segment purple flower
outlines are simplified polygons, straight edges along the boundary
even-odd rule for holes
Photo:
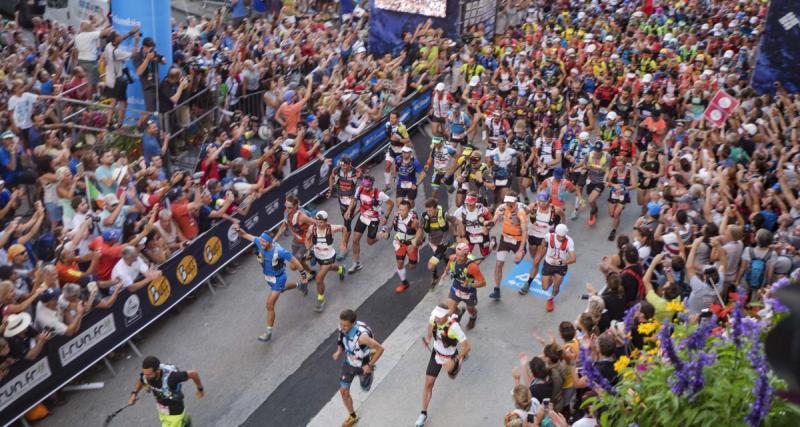
[[[783,312],[788,313],[789,309],[777,298],[773,296],[765,299],[765,303],[767,303],[772,309],[774,313],[779,313]],[[772,285],[770,293],[773,295],[777,290],[790,284],[790,280],[787,278],[782,278],[776,282]]]
[[[689,350],[690,351],[696,351],[705,348],[706,343],[708,338],[716,325],[717,321],[716,315],[711,317],[713,318],[701,322],[699,326],[680,344],[680,348]]]
[[[748,355],[754,369],[758,375],[752,390],[754,397],[751,407],[751,411],[745,418],[748,424],[753,427],[759,426],[769,410],[771,405],[773,390],[769,383],[768,376],[769,368],[763,353],[760,337],[760,328],[753,328],[750,333],[751,345]]]
[[[617,394],[610,382],[599,371],[594,364],[589,350],[584,347],[580,347],[580,362],[582,369],[582,374],[586,376],[591,386],[600,388],[605,391],[611,394]]]
[[[739,287],[736,292],[738,296],[732,315],[731,323],[732,327],[732,339],[737,349],[741,348],[742,343],[741,341],[741,337],[743,333],[742,326],[743,312],[743,308],[745,296],[745,292],[743,288]]]
[[[665,356],[673,366],[675,370],[675,375],[670,377],[668,381],[673,392],[677,395],[682,395],[690,385],[692,381],[691,374],[685,365],[684,361],[681,360],[676,351],[671,335],[671,324],[666,322],[658,334],[658,339],[660,343],[661,350]]]
[[[716,361],[716,354],[704,352],[700,352],[696,353],[695,358],[689,362],[687,369],[692,379],[689,385],[689,393],[690,397],[689,400],[692,400],[697,393],[704,387],[704,381],[703,368],[712,364]]]
[[[640,305],[641,304],[637,303],[626,310],[624,315],[623,322],[625,336],[624,340],[626,347],[629,342],[628,336],[634,326],[636,318]]]

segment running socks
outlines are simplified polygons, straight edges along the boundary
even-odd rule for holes
[[[391,172],[384,172],[385,184],[386,187],[389,187],[391,182]]]
[[[404,268],[400,269],[397,269],[397,272],[399,277],[403,283],[407,285],[408,283],[406,279],[406,269]]]

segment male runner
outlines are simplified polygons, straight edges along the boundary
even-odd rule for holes
[[[389,121],[385,125],[386,131],[389,138],[389,146],[385,157],[384,166],[384,171],[385,183],[384,192],[388,193],[391,189],[392,173],[392,166],[400,160],[402,148],[410,145],[410,139],[409,134],[404,124],[400,122],[396,112],[392,112],[389,117]]]
[[[603,192],[605,188],[605,177],[610,165],[610,158],[603,150],[603,144],[598,142],[595,143],[592,153],[586,159],[587,178],[586,187],[587,200],[590,207],[590,214],[588,220],[588,225],[593,226],[596,222],[598,210],[597,200]]]
[[[465,358],[470,350],[470,345],[456,318],[451,313],[445,304],[440,304],[432,310],[426,335],[422,340],[427,349],[432,347],[431,356],[426,371],[426,376],[422,399],[422,409],[414,427],[423,427],[427,418],[427,412],[435,382],[443,366],[452,380],[456,377]],[[459,352],[459,343],[461,348]]]
[[[578,212],[585,203],[583,196],[583,187],[585,186],[588,174],[585,163],[585,159],[592,153],[593,146],[589,141],[589,134],[586,132],[581,132],[578,137],[578,141],[565,156],[570,165],[568,169],[568,180],[575,186],[576,194],[574,210],[569,219],[576,220],[578,216]],[[600,143],[602,148],[602,141]]]
[[[492,222],[496,224],[502,219],[502,224],[501,239],[497,251],[494,277],[495,281],[495,286],[493,292],[488,296],[498,302],[500,298],[500,288],[503,272],[504,263],[509,253],[514,253],[514,263],[519,263],[524,256],[525,246],[523,243],[523,236],[527,236],[527,225],[528,219],[525,210],[525,206],[518,202],[516,194],[512,192],[506,195],[503,201],[504,203],[496,209]]]
[[[459,303],[466,303],[466,309],[470,316],[467,327],[469,329],[474,328],[477,318],[477,289],[486,286],[486,281],[479,267],[480,260],[473,257],[470,252],[470,248],[467,243],[461,242],[456,247],[455,254],[451,255],[443,274],[450,277],[452,281],[447,302],[448,311],[452,314],[458,312],[460,317],[463,313],[459,312]]]
[[[562,159],[562,155],[561,142],[553,137],[553,133],[551,128],[547,127],[542,132],[542,136],[536,139],[534,146],[534,152],[536,156],[536,183],[539,184],[552,175],[554,168],[561,165]]]
[[[624,151],[620,151],[615,164],[608,172],[606,178],[606,183],[610,189],[608,201],[608,212],[612,220],[612,229],[608,237],[608,241],[614,241],[617,229],[620,223],[622,213],[626,204],[630,203],[630,191],[636,188],[636,178],[633,174],[631,164],[627,161],[628,157],[628,153]]]
[[[385,350],[372,336],[372,331],[365,323],[358,321],[356,313],[349,309],[341,312],[339,319],[339,337],[336,350],[331,357],[337,361],[341,354],[345,352],[345,358],[341,370],[339,391],[349,415],[343,424],[344,427],[352,426],[358,422],[359,418],[355,412],[350,391],[351,384],[355,376],[359,376],[362,389],[367,392],[371,386],[375,366]]]
[[[305,242],[308,228],[314,224],[314,220],[301,209],[299,200],[294,194],[290,194],[285,197],[285,214],[284,221],[281,223],[275,236],[282,236],[287,227],[292,231],[292,237],[291,252],[294,257],[298,259],[304,269],[312,280],[316,276],[316,272],[311,268],[308,262],[311,254],[307,250]]]
[[[340,281],[345,279],[345,269],[343,265],[337,265],[336,260],[336,252],[333,245],[335,233],[346,233],[346,228],[341,225],[329,224],[327,211],[321,210],[316,212],[315,217],[315,222],[308,230],[305,241],[307,249],[312,252],[320,268],[316,276],[317,296],[317,300],[315,308],[315,312],[322,312],[326,303],[325,298],[325,285],[324,281],[326,276],[329,271],[334,270],[338,273]],[[339,248],[343,251],[347,248],[343,240]]]
[[[566,200],[568,193],[572,193],[576,192],[576,188],[573,183],[564,178],[565,172],[563,168],[559,166],[553,169],[553,175],[542,182],[539,187],[539,192],[546,192],[550,197],[549,199],[551,204],[557,209],[560,223],[560,219],[565,217]]]
[[[204,389],[197,370],[182,371],[173,365],[162,364],[156,356],[148,356],[143,360],[141,372],[128,401],[128,405],[132,406],[136,403],[139,392],[144,388],[146,392],[152,393],[157,403],[158,412],[162,427],[182,427],[191,425],[191,419],[187,414],[184,402],[184,395],[182,389],[182,383],[191,379],[197,388],[196,398],[201,400],[204,396]]]
[[[522,295],[527,295],[531,284],[539,273],[539,265],[545,254],[545,246],[544,241],[551,232],[554,225],[557,224],[558,217],[556,208],[551,205],[549,193],[544,192],[540,192],[537,197],[537,202],[533,203],[528,206],[528,213],[530,224],[528,227],[528,249],[533,262],[527,282],[518,292]]]
[[[453,163],[454,156],[456,155],[458,148],[449,143],[445,143],[444,138],[435,135],[432,139],[429,156],[425,164],[424,169],[426,173],[432,168],[433,170],[431,182],[432,194],[430,196],[437,200],[438,194],[438,190],[441,185],[446,185],[447,177]]]
[[[330,198],[335,189],[338,200],[340,211],[343,218],[349,207],[353,203],[358,180],[362,172],[352,166],[352,162],[349,156],[344,155],[337,161],[337,166],[333,169],[329,178],[329,188],[326,197]],[[342,245],[343,249],[337,258],[339,260],[343,259],[346,255],[350,236],[352,229],[352,217],[344,220],[345,231],[343,233],[343,240]]]
[[[469,253],[472,253],[475,245],[478,245],[480,253],[483,258],[487,257],[493,248],[490,245],[489,231],[492,226],[492,213],[488,208],[479,203],[476,193],[470,193],[466,196],[464,205],[457,209],[454,213],[454,217],[458,223],[457,234],[459,241],[469,244]]]
[[[463,110],[460,104],[456,102],[452,106],[451,110],[448,114],[446,123],[449,139],[458,145],[459,155],[464,147],[468,145],[469,137],[474,134],[474,131],[477,121],[473,121],[468,113]]]
[[[397,203],[404,199],[409,201],[412,209],[414,208],[417,195],[418,184],[424,181],[426,173],[419,161],[415,157],[413,147],[406,145],[401,150],[401,154],[395,163],[394,168],[394,173],[397,179]]]
[[[524,120],[516,120],[514,126],[514,133],[510,140],[510,146],[520,154],[516,156],[515,169],[515,175],[520,193],[521,193],[526,204],[529,202],[528,191],[532,183],[533,171],[532,165],[535,158],[532,154],[534,149],[532,149],[533,141]]]
[[[505,137],[498,137],[496,148],[487,151],[486,155],[487,165],[491,168],[494,181],[494,205],[497,205],[503,199],[511,185],[510,181],[511,177],[512,161],[520,154],[514,149],[508,146]]]
[[[408,269],[415,269],[418,262],[419,250],[423,236],[423,231],[420,226],[418,217],[416,213],[412,208],[409,199],[401,199],[398,204],[398,211],[394,218],[392,227],[395,232],[393,244],[395,251],[397,273],[401,282],[395,289],[395,293],[401,293],[407,290],[410,285],[406,276],[405,260],[408,258]]]
[[[367,230],[367,244],[372,245],[377,242],[378,226],[384,226],[389,219],[394,204],[391,199],[386,193],[375,188],[374,183],[374,177],[367,175],[362,178],[360,187],[359,185],[354,196],[354,203],[351,204],[345,216],[345,222],[356,216],[356,206],[358,206],[358,215],[354,229],[352,245],[354,262],[348,270],[350,274],[357,272],[363,268],[360,262],[360,242],[362,234]],[[385,215],[381,215],[381,206],[385,202],[389,208]]]
[[[456,194],[455,203],[457,207],[461,207],[468,192],[473,192],[479,196],[483,200],[488,191],[494,188],[493,180],[491,172],[486,163],[482,162],[482,157],[480,151],[474,150],[465,158],[459,159],[460,163],[455,174],[455,179],[457,184],[458,190]]]
[[[431,288],[435,287],[438,282],[440,277],[437,270],[438,264],[445,260],[445,254],[448,248],[448,243],[446,236],[449,229],[449,225],[450,219],[442,206],[438,204],[436,198],[432,197],[425,200],[425,209],[421,216],[422,229],[428,236],[428,243],[434,253],[428,260],[427,266],[432,275],[432,279]]]
[[[306,296],[308,292],[308,276],[298,259],[275,242],[270,234],[266,232],[257,237],[246,232],[238,224],[234,224],[233,229],[238,235],[247,240],[254,243],[262,269],[266,281],[271,290],[266,300],[267,314],[267,324],[265,333],[257,337],[260,341],[268,343],[271,339],[276,316],[275,307],[280,296],[284,291],[297,288]],[[295,271],[301,271],[301,283],[287,282],[286,263]]]
[[[574,242],[572,238],[567,236],[568,230],[567,226],[563,224],[558,224],[555,228],[555,232],[548,234],[546,242],[546,253],[544,259],[544,265],[542,271],[542,290],[547,291],[552,286],[551,296],[546,303],[546,310],[551,313],[554,308],[554,299],[558,292],[564,276],[567,274],[567,266],[576,262],[576,257],[574,249]]]

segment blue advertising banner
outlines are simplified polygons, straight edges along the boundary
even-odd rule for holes
[[[114,29],[121,34],[126,34],[134,27],[138,25],[143,38],[150,37],[156,42],[156,51],[163,56],[168,63],[159,65],[159,77],[163,80],[172,62],[171,7],[171,0],[112,0],[111,6],[112,24]],[[128,67],[135,82],[128,86],[128,106],[132,109],[142,111],[146,109],[140,82],[136,74],[133,62],[129,60]],[[133,38],[129,38],[122,45],[124,49],[133,50]],[[141,48],[141,38],[139,44]]]
[[[61,336],[49,341],[41,355],[34,361],[16,361],[0,381],[0,425],[7,425],[62,387],[157,320],[250,246],[249,242],[239,237],[229,221],[220,221],[198,237],[187,247],[158,267],[163,276],[136,292],[123,291],[114,306],[108,309],[93,309],[84,317],[79,332],[70,337]],[[286,177],[278,187],[255,200],[246,217],[240,217],[241,227],[253,234],[276,228],[284,216],[284,203],[286,195],[295,194],[305,206],[327,191],[330,168],[321,160],[317,159]],[[385,116],[353,141],[336,145],[324,154],[327,159],[336,159],[347,152],[355,165],[361,165],[382,151],[388,143],[388,135],[384,128],[389,116]],[[397,107],[394,111],[409,111],[409,117],[405,124],[410,128],[426,116],[430,105],[431,89],[413,95]]]
[[[796,0],[772,0],[767,15],[761,39],[751,85],[758,95],[766,93],[774,93],[776,89],[775,82],[779,82],[790,93],[800,92],[800,43],[786,43],[791,40],[800,41],[800,3]]]
[[[370,53],[381,55],[388,53],[398,55],[403,47],[403,32],[413,33],[419,25],[430,19],[434,28],[441,28],[445,37],[456,40],[460,37],[459,18],[460,0],[447,0],[446,16],[442,19],[423,15],[406,13],[377,8],[374,0],[370,0],[369,7],[369,27],[368,48]]]

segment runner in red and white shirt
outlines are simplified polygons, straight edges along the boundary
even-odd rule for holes
[[[451,94],[446,91],[446,87],[444,83],[440,82],[435,86],[435,90],[432,95],[430,116],[432,129],[432,135],[446,137],[445,123],[452,104],[454,104],[455,100]]]
[[[546,244],[545,240],[552,231],[554,226],[560,221],[557,208],[551,204],[550,194],[546,192],[540,192],[537,197],[537,201],[528,205],[527,210],[529,221],[528,230],[528,248],[530,255],[533,260],[533,264],[529,272],[529,277],[526,284],[518,292],[522,295],[527,295],[531,284],[539,273],[539,266],[541,261],[545,255]]]
[[[552,312],[554,307],[553,301],[558,292],[563,279],[567,272],[568,265],[576,262],[576,258],[573,239],[567,235],[568,231],[567,225],[560,224],[555,227],[555,232],[548,234],[545,242],[546,250],[542,272],[542,288],[545,292],[553,285],[551,296],[547,301],[546,306],[547,312]]]
[[[356,221],[353,232],[352,250],[354,262],[348,270],[350,274],[357,272],[363,268],[360,262],[360,239],[365,230],[367,231],[367,244],[372,245],[376,243],[379,224],[385,232],[385,225],[391,214],[394,204],[388,195],[374,186],[374,177],[365,175],[355,193],[354,200],[345,214],[345,222],[354,217]],[[388,211],[383,216],[381,206],[385,203],[388,207]],[[358,205],[358,211],[355,210]]]

